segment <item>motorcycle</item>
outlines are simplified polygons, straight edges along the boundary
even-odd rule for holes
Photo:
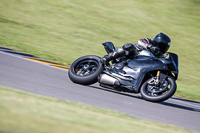
[[[101,62],[101,58],[97,56],[93,55],[89,55],[81,57],[74,61],[69,68],[68,73],[70,80],[77,84],[88,85],[98,82],[102,88],[103,87],[116,90],[118,91],[134,93],[141,93],[141,95],[145,100],[153,102],[161,102],[168,99],[173,96],[177,88],[176,81],[178,78],[178,55],[174,53],[167,52],[165,57],[159,58],[153,55],[150,51],[146,50],[140,50],[135,58],[130,59],[125,57],[121,57],[110,63],[105,64]],[[113,43],[103,43],[103,44],[107,53],[112,52],[116,50]]]

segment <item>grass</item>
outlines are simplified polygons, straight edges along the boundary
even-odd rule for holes
[[[199,39],[200,31],[200,0],[139,0],[128,0],[124,1],[116,0],[72,0],[8,0],[0,0],[0,46],[8,47],[20,51],[29,53],[45,59],[69,66],[74,60],[81,56],[94,54],[101,56],[105,55],[106,53],[100,43],[107,41],[113,41],[117,48],[128,42],[136,43],[140,39],[146,37],[152,38],[160,32],[164,32],[170,36],[172,40],[172,44],[169,51],[177,53],[180,59],[180,73],[178,81],[178,91],[175,95],[193,100],[200,101],[200,92],[199,88],[200,84],[200,60],[199,56],[200,50],[200,43]]]
[[[0,132],[3,133],[61,133],[65,132],[70,133],[100,133],[104,132],[109,133],[139,133],[143,132],[148,133],[167,133],[171,132],[182,133],[186,133],[193,132],[178,127],[161,124],[144,120],[137,119],[133,117],[129,116],[125,114],[121,114],[110,110],[92,107],[87,105],[80,104],[64,101],[58,100],[58,99],[31,94],[16,90],[0,86]]]

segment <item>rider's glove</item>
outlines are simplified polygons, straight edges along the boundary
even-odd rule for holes
[[[161,54],[160,49],[157,47],[152,45],[148,45],[147,48],[148,49],[154,54],[157,56]]]

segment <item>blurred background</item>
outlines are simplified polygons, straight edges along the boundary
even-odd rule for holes
[[[148,37],[152,39],[158,33],[163,32],[171,37],[172,44],[168,52],[173,52],[179,54],[179,65],[180,73],[178,81],[178,88],[176,96],[193,100],[200,101],[200,57],[200,43],[199,39],[200,33],[200,0],[117,0],[37,0],[0,0],[0,46],[11,48],[18,51],[29,53],[41,58],[69,66],[76,59],[81,56],[88,55],[97,55],[101,57],[107,54],[101,44],[106,41],[112,41],[117,48],[126,43],[136,43],[139,39]]]

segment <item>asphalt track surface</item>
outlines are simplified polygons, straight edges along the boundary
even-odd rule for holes
[[[67,70],[57,68],[50,66],[46,64],[39,63],[19,57],[14,56],[6,53],[0,52],[0,85],[6,86],[29,92],[47,96],[53,97],[64,100],[91,105],[93,106],[105,108],[117,111],[122,113],[126,113],[137,118],[139,118],[153,121],[182,127],[191,130],[200,132],[200,105],[197,103],[192,103],[176,98],[172,98],[164,102],[160,103],[154,103],[148,102],[144,100],[138,95],[134,94],[122,93],[100,87],[96,84],[88,86],[84,86],[72,83],[68,77]]]

